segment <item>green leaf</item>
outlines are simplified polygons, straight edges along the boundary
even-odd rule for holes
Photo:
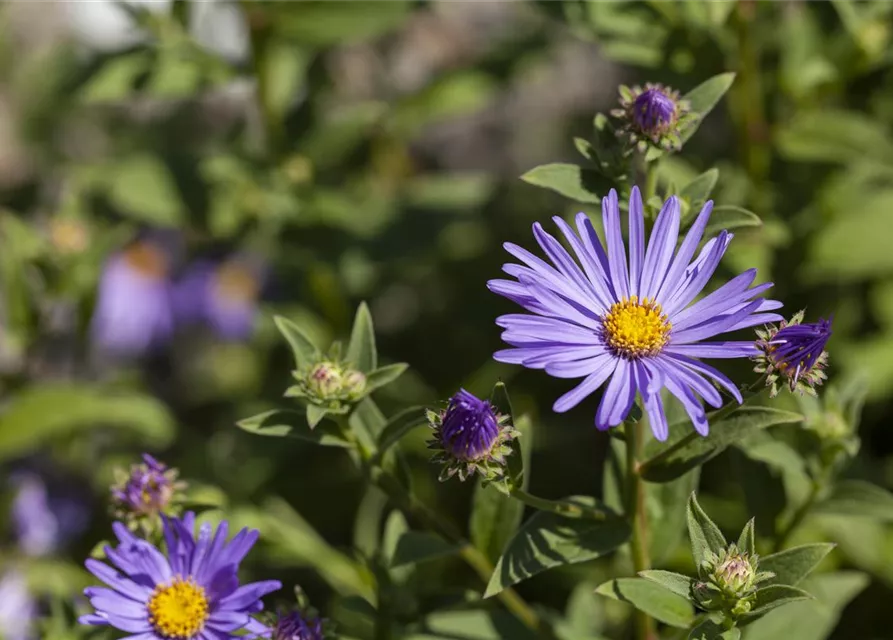
[[[740,228],[754,227],[758,227],[762,225],[762,221],[755,213],[737,206],[727,205],[714,206],[714,208],[709,221],[705,228],[704,236],[709,237],[718,233],[723,230],[730,231]]]
[[[520,526],[523,517],[524,503],[512,498],[492,486],[484,486],[479,482],[475,488],[469,526],[472,543],[492,561],[496,562],[505,549],[508,542]]]
[[[102,62],[78,90],[78,98],[85,103],[95,103],[119,101],[131,96],[134,92],[137,79],[150,71],[153,63],[153,56],[147,49],[142,49],[117,55]]]
[[[346,361],[361,372],[369,374],[377,368],[377,356],[373,322],[367,305],[364,301],[357,309],[346,357]],[[393,367],[398,365],[390,365]]]
[[[710,434],[705,438],[693,432],[690,421],[683,420],[670,425],[668,440],[663,443],[653,440],[648,443],[645,452],[645,460],[642,465],[642,476],[650,482],[665,482],[674,479],[718,455],[728,447],[754,433],[772,426],[802,421],[802,416],[796,413],[765,407],[750,407],[745,406],[736,409],[717,423],[711,423]]]
[[[751,556],[756,553],[755,542],[755,522],[752,517],[746,524],[739,537],[737,544],[738,549],[743,551]]]
[[[170,443],[175,436],[175,426],[173,418],[165,406],[150,396],[96,385],[68,383],[44,382],[19,390],[9,399],[0,418],[0,460],[22,456],[46,444],[81,430],[103,427],[116,427],[132,434],[147,449],[161,448]]]
[[[424,532],[408,531],[399,538],[391,562],[391,568],[422,562],[452,555],[459,551],[458,547],[445,541],[435,534]]]
[[[313,429],[321,422],[328,412],[324,407],[312,403],[307,405],[306,410],[306,416],[307,422],[310,428]]]
[[[813,576],[804,581],[803,586],[815,596],[815,600],[806,600],[793,603],[777,611],[773,611],[746,627],[745,634],[746,640],[825,640],[830,637],[837,626],[841,613],[848,603],[870,584],[870,578],[867,574],[856,572],[838,572]]]
[[[524,452],[532,448],[532,443],[525,444],[521,442],[525,437],[529,437],[532,431],[532,426],[528,421],[524,430],[515,421],[511,403],[506,385],[500,381],[495,384],[491,393],[490,402],[498,414],[510,416],[511,423],[521,432],[521,436],[512,440],[511,445],[512,450],[507,459],[506,465],[508,472],[508,482],[515,486],[528,486],[524,471],[529,461]]]
[[[796,547],[766,556],[759,559],[759,571],[771,571],[775,576],[764,583],[766,586],[778,584],[785,585],[797,585],[813,571],[836,545],[829,543],[816,543]]]
[[[378,435],[377,448],[380,456],[399,441],[404,436],[414,429],[419,427],[428,425],[425,407],[411,407],[402,411],[389,419],[387,423]]]
[[[291,321],[286,318],[276,315],[274,318],[275,325],[291,347],[295,360],[297,369],[308,367],[315,363],[320,356],[319,351],[316,347],[301,329]]]
[[[409,365],[405,363],[397,363],[378,368],[374,370],[367,375],[366,382],[365,393],[369,393],[394,381],[406,371]]]
[[[737,628],[727,629],[720,623],[709,618],[703,621],[694,628],[692,630],[687,637],[687,640],[738,640],[741,636],[741,631]]]
[[[592,560],[613,551],[626,542],[631,534],[628,524],[620,519],[603,522],[589,520],[565,518],[552,513],[539,511],[525,522],[509,543],[505,553],[500,557],[483,597],[490,597],[511,586],[551,568]],[[589,507],[597,507],[596,500],[587,496],[577,496],[565,499]]]
[[[696,87],[683,97],[689,104],[691,111],[699,115],[698,119],[682,132],[681,137],[683,142],[687,141],[697,130],[705,118],[730,88],[735,79],[735,73],[729,72],[714,76]]]
[[[700,566],[710,552],[714,554],[719,554],[727,548],[727,543],[719,528],[702,509],[697,501],[696,494],[692,492],[687,507],[687,520],[693,558],[696,566]]]
[[[324,422],[311,429],[308,423],[308,417],[296,411],[288,410],[271,410],[237,422],[238,427],[250,433],[265,436],[295,438],[323,446],[331,446],[348,448],[352,446],[339,431],[337,425],[330,421]]]
[[[275,32],[296,43],[311,47],[326,47],[337,44],[351,43],[378,37],[397,27],[405,21],[413,6],[407,0],[397,0],[385,3],[373,3],[357,0],[348,0],[333,2],[326,0],[304,0],[296,3],[260,3],[258,11],[260,20],[268,21]]]
[[[134,157],[125,159],[107,168],[108,196],[113,206],[129,217],[158,226],[174,226],[183,224],[186,208],[170,170],[160,159],[149,155],[139,155]]]
[[[672,592],[691,601],[691,588],[693,579],[685,575],[663,570],[645,570],[637,573],[642,578],[660,585]]]
[[[805,111],[795,110],[795,116],[788,122],[781,125],[775,136],[775,141],[781,155],[788,160],[843,163],[871,160],[887,163],[893,162],[893,144],[883,124],[860,112],[832,109]]]
[[[658,584],[642,578],[619,578],[607,582],[601,585],[596,589],[596,593],[631,604],[636,608],[654,618],[670,626],[681,628],[687,628],[692,624],[694,617],[694,612],[691,604],[686,598],[682,597]]]
[[[654,563],[658,564],[673,553],[684,536],[686,517],[686,504],[692,492],[697,489],[700,476],[700,468],[696,467],[682,476],[670,482],[653,484],[646,483],[646,504],[649,522],[660,522],[660,526],[652,528],[649,538],[650,555]],[[608,503],[614,508],[622,511],[622,505],[617,507]]]
[[[772,585],[758,589],[755,593],[755,597],[752,611],[745,616],[740,624],[742,626],[755,620],[771,610],[784,605],[803,600],[810,600],[814,597],[807,592],[799,588],[786,585]]]
[[[712,192],[716,185],[719,175],[718,169],[712,168],[701,174],[681,189],[678,196],[687,202],[694,208],[700,208],[709,199]],[[712,219],[714,214],[710,214]]]
[[[893,522],[893,494],[882,488],[871,483],[859,480],[843,480],[834,485],[831,494],[813,507],[813,513],[837,514],[857,516],[875,519],[885,522]]]
[[[601,199],[596,193],[606,191],[610,187],[599,174],[591,170],[584,169],[576,165],[564,163],[553,163],[536,167],[521,176],[522,180],[533,185],[553,190],[564,196],[583,203],[599,203]]]

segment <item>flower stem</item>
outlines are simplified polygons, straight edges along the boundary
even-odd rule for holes
[[[369,469],[371,480],[395,502],[399,508],[423,525],[457,546],[459,555],[475,572],[485,584],[489,582],[495,568],[484,554],[464,538],[451,523],[445,520],[405,490],[396,478],[380,467],[373,467]],[[512,588],[506,588],[497,595],[508,610],[512,613],[526,626],[537,632],[545,639],[554,640],[555,636],[548,624],[544,623],[533,609]]]
[[[645,486],[639,471],[639,460],[641,456],[645,423],[644,419],[634,424],[627,423],[625,428],[626,442],[626,511],[632,531],[631,543],[631,554],[636,574],[650,568],[650,561],[648,549],[648,527],[645,496]],[[657,640],[654,622],[645,612],[635,609],[633,618],[636,640]]]
[[[584,506],[567,501],[557,501],[545,499],[531,494],[521,489],[512,489],[510,496],[533,508],[566,517],[603,521],[614,520],[617,516],[605,511]]]

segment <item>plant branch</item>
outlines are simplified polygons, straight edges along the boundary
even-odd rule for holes
[[[638,463],[643,443],[643,432],[646,423],[644,419],[634,424],[627,424],[625,428],[626,440],[626,511],[632,531],[630,545],[635,574],[650,568],[650,560],[648,550],[648,529],[644,482],[639,472]],[[635,638],[639,640],[657,640],[654,622],[645,612],[635,609],[634,616]]]
[[[510,496],[533,508],[559,515],[564,517],[586,519],[598,521],[606,521],[617,519],[618,516],[603,510],[592,508],[566,501],[556,501],[542,498],[531,494],[521,489],[517,488],[511,491]]]

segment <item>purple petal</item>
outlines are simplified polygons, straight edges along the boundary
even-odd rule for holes
[[[623,298],[629,298],[629,275],[627,269],[627,260],[622,235],[618,198],[615,190],[611,189],[608,195],[602,198],[602,209],[603,221],[608,249],[609,267],[612,285],[615,293]]]
[[[590,282],[567,252],[556,239],[546,232],[539,223],[534,223],[533,228],[534,235],[539,245],[552,261],[558,269],[573,286],[574,291],[585,296],[593,306],[598,307],[603,305],[596,295]],[[600,312],[605,309],[596,309]]]
[[[281,589],[282,583],[276,580],[267,580],[269,581],[256,582],[241,586],[233,593],[220,601],[220,607],[223,609],[241,609],[250,605],[265,595],[274,591]]]
[[[548,364],[545,368],[546,373],[554,377],[561,378],[578,378],[587,376],[604,366],[606,359],[611,359],[616,357],[609,353],[605,351],[596,356],[569,362],[553,362]]]
[[[576,217],[576,224],[582,242],[586,249],[585,254],[590,260],[593,256],[597,260],[601,273],[605,274],[605,281],[608,288],[609,298],[616,300],[617,294],[610,282],[610,267],[607,255],[589,218],[583,213],[578,213]]]
[[[638,296],[641,283],[645,249],[644,242],[644,209],[641,194],[638,187],[634,186],[631,191],[629,203],[629,233],[630,295]]]
[[[709,430],[709,426],[703,406],[689,386],[683,382],[679,381],[670,374],[665,376],[664,383],[667,388],[681,403],[689,416],[695,429],[700,435],[704,436],[708,435]]]
[[[699,358],[732,358],[751,357],[759,354],[759,350],[753,341],[727,341],[723,342],[702,342],[693,344],[671,345],[666,348],[667,352]]]
[[[681,330],[712,316],[718,315],[724,312],[730,307],[742,302],[746,302],[771,286],[760,285],[750,290],[748,288],[755,278],[757,273],[756,269],[750,269],[732,279],[716,290],[687,308],[680,310],[672,319],[673,326]]]
[[[559,397],[553,405],[554,412],[562,413],[576,406],[584,399],[590,395],[601,386],[604,382],[614,371],[617,364],[622,361],[612,358],[606,358],[600,363],[600,367],[594,370],[575,388]]]
[[[641,298],[654,298],[662,283],[675,248],[680,224],[680,211],[678,199],[672,195],[665,203],[656,221],[650,237],[644,263],[641,286]]]
[[[596,425],[598,429],[605,430],[621,423],[627,415],[634,400],[636,389],[633,378],[632,365],[629,361],[618,358],[616,368],[606,389],[596,414]]]
[[[671,346],[695,342],[729,331],[733,326],[742,321],[760,306],[760,301],[754,301],[736,312],[724,315],[679,332],[671,331]]]
[[[609,283],[607,274],[600,264],[598,256],[591,255],[573,229],[560,217],[556,216],[552,219],[562,232],[576,255],[585,272],[593,292],[602,307],[601,311],[605,311],[613,304],[614,296]],[[578,217],[582,215],[585,219],[585,214],[580,213]],[[596,245],[601,249],[601,244]]]
[[[723,230],[720,235],[706,243],[699,256],[686,271],[681,284],[663,306],[665,313],[672,317],[676,312],[685,307],[701,292],[715,271],[733,236]]]
[[[686,236],[670,267],[665,279],[656,296],[659,301],[668,299],[681,283],[681,279],[699,244],[713,208],[713,201],[708,201],[704,206]]]
[[[730,379],[710,365],[683,355],[666,353],[667,358],[674,360],[684,366],[696,372],[714,380],[724,388],[741,404],[743,401],[740,391]]]
[[[650,426],[653,434],[658,441],[666,441],[668,434],[668,425],[660,392],[663,385],[663,377],[661,371],[650,363],[640,360],[634,364],[635,383],[642,396],[644,407],[649,417]]]

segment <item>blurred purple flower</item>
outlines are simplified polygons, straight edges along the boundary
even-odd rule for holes
[[[143,453],[143,464],[132,465],[129,473],[112,490],[112,501],[121,511],[121,517],[128,515],[153,515],[166,512],[172,501],[176,492],[183,485],[177,481],[178,470],[170,468],[150,455]]]
[[[252,333],[257,313],[257,303],[264,281],[264,269],[258,262],[240,257],[217,263],[205,261],[195,264],[178,283],[174,291],[175,308],[178,321],[184,323],[208,323],[219,337],[226,340],[240,341],[248,339]]]
[[[15,571],[11,571],[0,576],[0,636],[6,640],[28,640],[33,637],[32,628],[33,621],[37,614],[37,606],[27,587],[24,577]]]
[[[99,286],[98,296],[91,329],[94,341],[101,350],[124,356],[138,356],[165,343],[173,332],[173,319],[169,279],[170,255],[161,242],[145,239],[136,242],[124,250],[112,256],[105,265]]]
[[[19,547],[25,554],[33,556],[47,555],[57,550],[69,540],[85,529],[89,521],[89,512],[85,501],[75,496],[72,492],[51,487],[37,473],[25,472],[12,477],[17,490],[12,506],[12,519]]]
[[[324,636],[323,621],[317,617],[311,616],[307,616],[298,611],[294,611],[286,614],[280,614],[276,623],[272,630],[272,640],[323,640]]]

